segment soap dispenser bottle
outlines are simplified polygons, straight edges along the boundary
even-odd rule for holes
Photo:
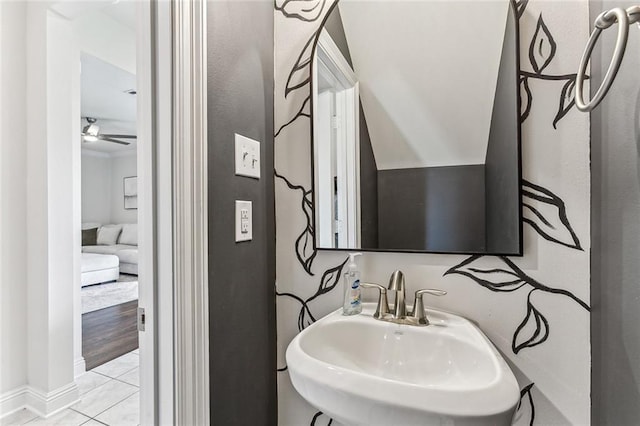
[[[361,257],[362,253],[349,253],[349,262],[347,268],[347,270],[344,275],[344,290],[343,315],[354,315],[359,314],[362,310],[360,280],[360,272],[357,267],[355,259],[356,255]]]

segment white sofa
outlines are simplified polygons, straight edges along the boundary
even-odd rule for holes
[[[113,281],[117,281],[119,277],[119,261],[118,257],[114,255],[110,255],[90,253],[82,253],[81,274],[81,287],[85,286]]]
[[[137,224],[116,224],[114,225],[103,225],[98,227],[96,245],[82,245],[82,253],[90,253],[114,255],[118,257],[119,261],[119,269],[120,273],[138,275],[138,251]],[[88,224],[84,224],[82,229],[92,229],[87,228]]]

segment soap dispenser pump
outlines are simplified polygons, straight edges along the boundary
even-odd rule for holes
[[[355,259],[356,255],[361,257],[362,253],[349,253],[349,262],[347,268],[347,270],[344,275],[344,290],[343,311],[343,315],[355,315],[361,313],[362,309],[361,299],[360,276],[360,272],[358,269]]]

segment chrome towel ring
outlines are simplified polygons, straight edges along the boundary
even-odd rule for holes
[[[625,50],[627,44],[630,21],[629,16],[625,10],[621,8],[615,8],[602,13],[596,18],[594,30],[591,34],[584,52],[582,56],[576,78],[575,101],[577,107],[580,111],[587,112],[592,110],[603,100],[610,88],[618,72]],[[618,24],[618,35],[614,52],[611,62],[601,85],[589,103],[584,103],[583,91],[586,69],[596,43],[602,31],[610,27],[617,22]],[[633,23],[640,17],[640,8],[636,6],[628,9],[634,9],[633,16]]]
[[[634,23],[640,22],[640,6],[632,6],[628,8],[627,7],[626,11],[629,18],[629,23],[630,25]]]

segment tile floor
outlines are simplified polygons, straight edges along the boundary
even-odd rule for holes
[[[72,406],[48,418],[41,418],[27,409],[23,409],[6,417],[0,419],[0,426],[28,425],[57,426],[98,426],[102,425],[117,426],[139,426],[139,359],[138,350],[135,350],[85,373],[76,380],[80,395],[80,401]]]

